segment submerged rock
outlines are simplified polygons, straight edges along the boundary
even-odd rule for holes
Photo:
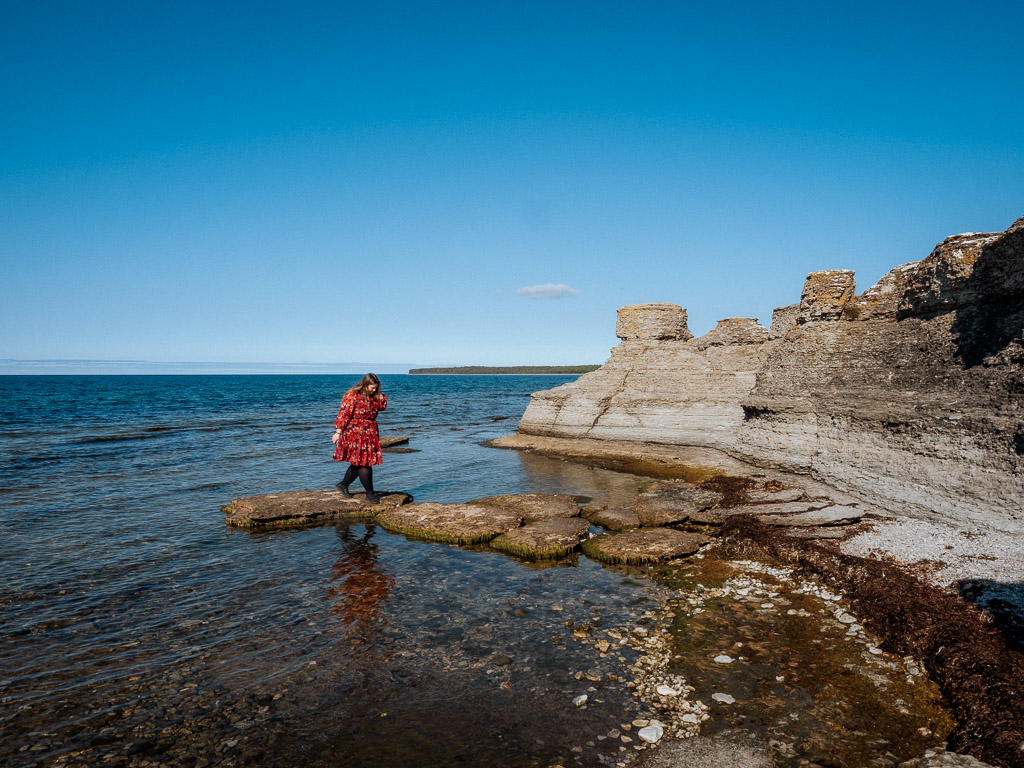
[[[491,506],[516,513],[527,523],[554,518],[571,518],[580,516],[580,510],[573,496],[557,494],[504,494],[471,500],[468,504]]]
[[[587,535],[590,527],[589,522],[580,518],[566,518],[562,517],[536,521],[502,534],[492,540],[489,544],[493,549],[527,559],[552,559],[567,556],[579,548],[582,538]]]
[[[499,535],[521,525],[522,517],[515,513],[497,507],[472,504],[447,504],[427,502],[382,510],[375,518],[385,530],[427,540],[456,544],[474,544],[487,542]]]
[[[700,534],[684,532],[667,528],[639,529],[607,534],[592,538],[583,543],[583,551],[589,557],[602,562],[638,564],[664,561],[689,555],[699,550],[701,546],[709,542],[709,538]]]
[[[364,493],[354,493],[351,498],[344,497],[336,489],[326,490],[301,490],[239,498],[232,501],[221,509],[227,514],[226,521],[229,525],[248,528],[267,528],[300,526],[331,522],[348,519],[361,519],[374,516],[379,511],[407,504],[414,500],[408,493],[380,492],[378,504],[371,504],[366,501]]]
[[[716,492],[701,489],[685,481],[670,481],[655,484],[645,492],[638,495],[635,501],[635,509],[643,526],[656,526],[685,521],[693,514],[698,513],[711,507],[722,500],[722,495]]]

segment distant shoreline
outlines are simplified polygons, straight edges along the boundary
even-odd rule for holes
[[[471,366],[427,368],[409,369],[409,375],[570,375],[587,373],[598,369],[600,365],[582,365],[578,366],[507,366],[503,367]]]

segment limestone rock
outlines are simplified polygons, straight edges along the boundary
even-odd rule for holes
[[[686,310],[678,305],[667,303],[650,304],[626,306],[618,310],[616,334],[622,340],[645,339],[655,340],[678,339],[686,340],[692,338],[692,333],[688,330]]]
[[[589,522],[580,518],[554,517],[529,523],[520,528],[516,528],[491,540],[490,545],[493,549],[527,559],[554,559],[566,556],[578,549],[582,539],[589,532],[590,526]]]
[[[469,504],[498,507],[515,513],[522,517],[524,521],[528,523],[545,519],[578,517],[581,512],[573,496],[558,494],[507,494],[481,498],[470,501]]]
[[[590,522],[607,530],[614,531],[640,527],[640,519],[635,509],[623,506],[618,506],[583,513]]]
[[[855,293],[854,272],[849,270],[824,270],[811,273],[807,276],[801,297],[800,308],[797,323],[802,324],[819,321],[836,320],[841,316],[844,308],[853,298]]]
[[[769,331],[752,318],[727,318],[719,321],[715,329],[693,341],[693,345],[696,349],[705,350],[709,347],[752,344],[763,344],[769,338]]]
[[[1024,217],[1002,233],[969,233],[945,239],[925,259],[897,267],[858,297],[851,271],[831,270],[809,274],[798,305],[777,309],[766,341],[741,343],[724,332],[690,340],[681,308],[663,304],[626,307],[619,313],[621,343],[602,367],[565,385],[533,395],[518,428],[524,435],[715,449],[756,465],[804,474],[875,507],[932,521],[984,526],[1024,533],[1024,336]]]
[[[854,523],[850,525],[840,525],[824,527],[790,527],[785,530],[785,534],[794,538],[818,540],[827,539],[841,539],[849,535],[852,535],[851,531],[856,527]]]
[[[761,488],[755,488],[747,491],[746,496],[747,500],[752,503],[778,503],[793,502],[801,500],[804,495],[804,490],[793,488],[773,490]]]
[[[687,520],[690,516],[709,508],[720,501],[723,496],[719,493],[702,489],[684,481],[670,481],[655,484],[647,491],[638,495],[635,500],[635,508],[641,524],[647,526],[658,526]]]
[[[771,750],[763,736],[736,729],[730,729],[708,735],[699,735],[693,738],[664,740],[657,748],[646,753],[634,764],[639,768],[721,768],[773,768],[776,764]]]
[[[345,498],[336,489],[326,490],[301,490],[254,496],[235,499],[221,509],[227,514],[226,523],[236,527],[263,529],[302,526],[332,522],[340,520],[371,517],[381,510],[407,504],[412,501],[412,496],[403,493],[379,492],[379,504],[368,504],[363,493],[354,493],[352,498]]]
[[[800,314],[800,306],[799,303],[776,308],[773,311],[771,326],[769,330],[769,340],[773,340],[784,337],[797,323],[797,319]]]
[[[950,752],[943,749],[934,749],[928,751],[925,756],[900,763],[899,768],[994,768],[989,764],[981,761],[969,755]]]
[[[404,436],[380,436],[380,443],[382,448],[387,448],[399,445],[409,444],[410,437]]]
[[[522,522],[522,516],[498,507],[468,504],[446,504],[427,502],[386,509],[376,516],[376,520],[386,530],[426,540],[457,544],[474,544],[487,542],[501,534],[518,527]]]
[[[583,543],[583,551],[588,557],[602,562],[638,564],[659,562],[686,556],[694,553],[710,540],[707,536],[665,528],[641,528],[620,532],[606,534],[589,539]]]
[[[761,517],[762,521],[775,526],[826,526],[845,525],[860,521],[863,514],[853,507],[841,505],[835,505],[819,509],[787,514],[766,514]],[[775,506],[789,506],[787,505],[771,505]]]

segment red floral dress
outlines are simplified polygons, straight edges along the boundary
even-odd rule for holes
[[[378,412],[385,409],[387,405],[387,398],[382,393],[380,402],[355,393],[348,393],[344,396],[334,427],[343,430],[333,456],[335,461],[346,461],[358,466],[369,466],[382,464],[382,455],[376,418]]]

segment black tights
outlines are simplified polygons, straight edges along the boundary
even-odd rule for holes
[[[371,495],[375,495],[373,487],[372,471],[372,467],[368,466],[359,466],[350,464],[341,483],[342,486],[346,488],[355,480],[357,476],[366,492]]]

